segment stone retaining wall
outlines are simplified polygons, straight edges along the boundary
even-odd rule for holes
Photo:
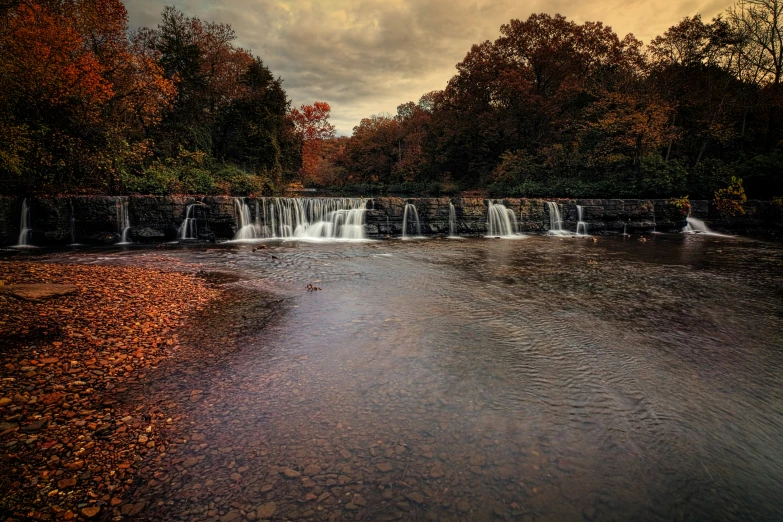
[[[121,202],[127,201],[133,242],[154,242],[175,240],[189,205],[197,202],[192,196],[136,196],[124,197],[102,196],[73,196],[52,198],[32,198],[28,200],[31,210],[31,243],[35,245],[63,245],[71,243],[110,244],[117,241],[121,232],[117,209]],[[479,235],[487,233],[487,200],[479,198],[409,198],[381,197],[367,200],[366,228],[369,238],[401,235],[405,205],[412,202],[417,208],[423,234],[447,234],[449,230],[449,204],[454,204],[458,233],[462,235]],[[576,231],[577,204],[583,207],[583,218],[590,234],[622,233],[625,227],[629,234],[649,232],[655,227],[660,231],[678,230],[684,226],[684,219],[673,219],[666,200],[612,199],[553,199],[559,206],[564,230]],[[705,221],[715,230],[746,230],[756,228],[781,229],[781,222],[775,223],[769,202],[749,201],[745,207],[747,214],[741,218],[722,219],[707,201],[692,201],[692,215]],[[236,230],[234,197],[207,197],[200,199],[195,211],[198,219],[198,238],[204,240],[230,239]],[[531,234],[545,233],[550,227],[549,209],[544,199],[493,199],[511,209],[518,220],[520,232]],[[0,197],[0,245],[11,245],[17,243],[19,233],[22,198]]]

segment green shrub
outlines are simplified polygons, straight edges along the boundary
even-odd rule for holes
[[[687,183],[688,173],[686,169],[677,161],[666,162],[659,154],[651,154],[642,159],[639,177],[638,190],[633,193],[640,197],[666,197],[684,191]]]

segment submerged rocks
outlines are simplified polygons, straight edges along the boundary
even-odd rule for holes
[[[155,364],[178,347],[176,330],[186,314],[192,313],[221,293],[194,276],[132,267],[87,266],[21,262],[0,262],[0,288],[24,297],[5,301],[0,317],[0,336],[3,340],[3,364],[0,369],[0,468],[15,481],[0,481],[0,512],[25,518],[46,519],[86,519],[138,514],[145,504],[128,504],[123,497],[142,461],[166,452],[169,442],[160,437],[160,429],[167,424],[161,408],[139,410],[139,403],[124,403],[118,399]]]

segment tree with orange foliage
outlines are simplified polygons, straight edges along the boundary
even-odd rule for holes
[[[144,128],[156,123],[174,92],[174,85],[163,78],[154,57],[140,52],[127,38],[127,12],[119,0],[87,0],[71,2],[25,2],[4,11],[0,25],[0,80],[4,87],[0,94],[0,172],[19,190],[62,188],[80,183],[92,185],[109,183],[131,163],[139,161],[146,149]]]
[[[313,105],[301,105],[299,109],[293,108],[289,114],[297,131],[303,139],[302,152],[302,165],[300,172],[302,183],[306,185],[311,184],[319,185],[323,183],[318,174],[323,140],[335,138],[335,127],[328,122],[331,109],[329,103],[316,101]]]

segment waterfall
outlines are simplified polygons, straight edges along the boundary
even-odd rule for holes
[[[241,240],[270,238],[329,239],[360,240],[365,238],[364,224],[366,209],[365,201],[360,198],[275,198],[259,198],[255,203],[255,219],[251,221],[249,208],[246,202],[237,197],[234,201],[235,209],[235,219],[239,229],[233,240]]]
[[[250,210],[243,198],[233,198],[234,206],[235,222],[237,226],[237,231],[232,239],[237,240],[242,240],[257,239],[257,231],[250,218]]]
[[[408,235],[408,216],[410,212],[415,221],[415,225],[416,237],[422,236],[420,223],[418,213],[415,205],[409,203],[405,206],[403,218],[403,223],[402,238],[404,239],[411,236]]]
[[[622,236],[628,236],[627,231],[627,223],[624,223]]]
[[[26,199],[24,199],[22,203],[20,221],[20,232],[18,238],[18,243],[14,246],[18,248],[28,248],[33,246],[29,241],[32,230],[30,227],[30,208]]]
[[[129,239],[130,228],[130,224],[128,204],[127,198],[121,198],[117,201],[116,210],[116,215],[118,231],[118,235],[120,235],[120,241],[116,244],[129,244],[133,242]]]
[[[518,224],[515,216],[513,210],[509,209],[502,204],[488,200],[487,229],[487,235],[492,237],[503,236],[511,236],[518,233]]]
[[[705,224],[705,222],[699,219],[688,216],[686,219],[686,226],[682,230],[683,233],[692,234],[697,234],[714,236],[723,237],[731,237],[726,235],[714,232]]]
[[[451,201],[449,204],[449,236],[454,238],[457,234],[456,209]]]
[[[185,217],[178,231],[178,239],[182,240],[193,239],[197,239],[198,235],[196,212],[196,207],[201,203],[192,203],[187,206]]]
[[[554,202],[548,202],[546,203],[548,210],[550,223],[550,227],[548,233],[551,235],[563,235],[567,233],[562,229],[562,220],[558,204]]]
[[[457,237],[457,230],[456,211],[455,207],[451,201],[449,204],[449,237]]]
[[[581,235],[586,236],[587,234],[587,223],[583,221],[583,209],[581,205],[577,205],[578,220],[577,224],[576,233],[577,237]],[[581,234],[580,232],[581,229]]]

